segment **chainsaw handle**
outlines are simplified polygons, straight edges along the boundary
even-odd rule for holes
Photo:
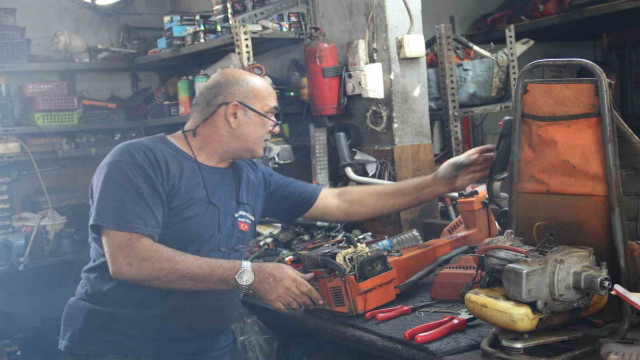
[[[427,332],[438,328],[453,320],[454,316],[449,315],[445,315],[442,319],[421,325],[408,330],[403,334],[403,338],[409,341],[419,334]]]
[[[457,331],[461,331],[466,329],[467,320],[462,318],[454,317],[453,319],[438,328],[427,332],[421,333],[416,335],[414,339],[415,343],[420,344],[434,341],[443,337],[453,332]]]
[[[375,316],[376,320],[381,321],[385,321],[393,319],[402,315],[406,315],[411,314],[412,310],[412,306],[402,306],[399,308],[388,312],[380,313]]]

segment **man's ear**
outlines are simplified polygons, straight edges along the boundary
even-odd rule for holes
[[[225,116],[226,114],[225,120],[229,125],[232,129],[235,129],[239,125],[241,117],[241,113],[242,109],[240,105],[237,103],[233,102],[226,106],[225,112]]]

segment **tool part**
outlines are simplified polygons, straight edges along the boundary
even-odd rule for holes
[[[398,306],[376,310],[370,311],[366,313],[365,312],[365,317],[368,321],[369,320],[375,317],[380,314],[385,314],[385,313],[401,309],[407,306],[399,305]]]
[[[631,305],[637,310],[640,310],[640,293],[631,292],[616,283],[613,288],[611,292],[612,295],[616,295],[618,296]]]
[[[400,305],[394,307],[376,310],[365,313],[365,318],[370,319],[374,318],[378,321],[385,321],[393,319],[402,315],[409,315],[414,311],[434,304],[436,301],[432,301],[423,303],[410,306]]]
[[[477,288],[481,274],[476,264],[477,257],[473,256],[464,256],[455,264],[446,265],[438,274],[431,288],[431,299],[438,300],[459,301],[461,298],[461,293],[470,282],[473,282],[469,289],[475,285]]]
[[[477,318],[471,315],[467,312],[463,310],[458,317],[454,316],[446,315],[440,320],[421,325],[408,330],[403,334],[403,338],[409,341],[413,339],[415,343],[421,344],[434,341],[443,337],[453,332],[465,330],[468,323],[475,321]]]
[[[537,247],[525,245],[523,238],[514,235],[512,230],[507,230],[503,236],[487,239],[478,246],[477,254],[483,257],[483,275],[481,284],[500,284],[504,287],[506,298],[531,305],[537,311],[544,314],[566,311],[576,308],[585,308],[590,306],[593,294],[606,295],[610,281],[606,264],[602,262],[597,266],[593,248],[586,247],[556,246],[549,240],[541,240]]]

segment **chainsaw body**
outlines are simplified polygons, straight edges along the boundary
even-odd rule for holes
[[[333,311],[355,315],[364,313],[394,300],[400,291],[397,287],[441,257],[456,249],[464,246],[478,244],[485,239],[497,233],[497,227],[491,211],[483,203],[487,193],[481,193],[467,198],[458,199],[459,217],[442,232],[441,238],[432,240],[385,254],[376,249],[372,249],[362,244],[356,246],[330,246],[314,250],[302,256],[303,269],[315,273],[315,278],[312,282],[322,295],[325,301],[325,308]]]

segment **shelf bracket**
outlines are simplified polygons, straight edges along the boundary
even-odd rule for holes
[[[509,80],[511,88],[512,100],[513,104],[513,95],[515,94],[515,90],[518,73],[518,68],[516,43],[515,30],[515,25],[511,24],[505,28],[506,41],[506,45],[509,62]]]
[[[246,25],[242,25],[235,19],[231,20],[233,33],[235,53],[239,56],[240,62],[244,69],[247,69],[250,65],[254,63],[253,49],[252,44],[251,34],[249,29]]]
[[[450,145],[448,149],[452,157],[462,154],[464,152],[460,112],[458,97],[457,74],[456,74],[454,45],[451,24],[436,26],[436,40],[439,45],[437,50],[438,60],[438,73],[441,90],[441,94],[447,105],[445,112],[447,115],[443,124],[445,127],[445,133],[450,133]]]

